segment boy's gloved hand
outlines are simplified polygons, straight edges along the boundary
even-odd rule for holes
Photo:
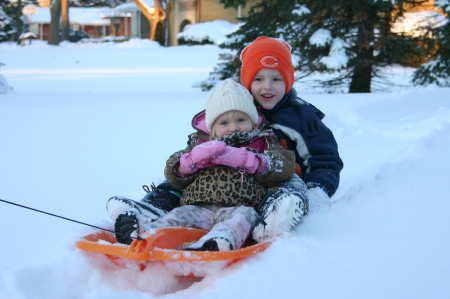
[[[259,164],[259,160],[253,152],[247,151],[247,149],[243,147],[239,148],[228,146],[226,146],[226,149],[211,160],[212,163],[217,164],[229,166],[235,168],[242,168],[246,169],[247,173],[254,174],[258,168]]]
[[[180,159],[180,165],[187,174],[194,173],[200,168],[210,167],[216,164],[211,163],[212,159],[225,150],[226,146],[225,142],[214,140],[216,141],[209,141],[198,145],[194,147],[190,153],[183,154]]]

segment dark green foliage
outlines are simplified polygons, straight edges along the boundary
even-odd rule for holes
[[[239,57],[229,53],[223,53],[219,55],[219,63],[210,74],[209,78],[193,86],[203,89],[201,91],[207,91],[213,88],[217,82],[228,78],[232,78],[237,81],[239,81],[239,74],[241,63]]]
[[[333,74],[325,79],[314,82],[324,87],[330,92],[347,90],[351,92],[371,92],[372,79],[376,78],[378,83],[385,80],[381,71],[382,67],[399,61],[402,54],[413,49],[415,54],[421,48],[411,47],[415,40],[399,37],[391,33],[390,26],[402,13],[403,9],[402,5],[407,3],[412,6],[420,4],[425,0],[413,0],[397,1],[398,7],[394,6],[391,1],[375,0],[307,0],[290,1],[280,0],[262,0],[258,2],[238,0],[220,0],[224,5],[235,7],[240,4],[251,5],[248,17],[242,19],[245,24],[240,29],[229,36],[231,42],[220,46],[225,49],[235,50],[234,58],[223,59],[211,74],[209,79],[199,84],[202,89],[207,89],[214,84],[214,80],[223,80],[231,75],[235,78],[239,77],[240,62],[235,62],[243,48],[259,36],[282,37],[292,45],[292,54],[297,58],[295,66],[302,78],[317,73]],[[329,35],[328,39],[320,39],[321,43],[314,44],[311,40],[319,31]],[[341,63],[335,65],[325,62],[333,55],[341,58]]]
[[[414,85],[424,85],[435,84],[442,87],[450,87],[450,22],[448,14],[447,16],[447,23],[444,25],[430,30],[432,35],[437,37],[437,45],[430,44],[428,49],[433,49],[436,51],[430,51],[429,55],[435,60],[423,65],[414,74],[412,81]],[[450,10],[450,5],[444,5],[443,9]]]
[[[4,0],[0,0],[0,42],[9,41],[15,41],[20,43],[20,37],[22,33],[27,31],[27,28],[21,19],[22,15],[22,9],[25,5],[29,4],[33,4],[37,5],[37,0],[20,0],[14,1]]]
[[[214,44],[213,41],[209,40],[209,38],[205,38],[200,41],[195,40],[191,39],[186,39],[183,37],[177,39],[178,41],[178,45],[199,45]]]
[[[155,35],[155,41],[157,41],[161,46],[165,46],[165,39],[164,24],[163,22],[159,22],[157,25]]]
[[[0,40],[3,41],[14,41],[19,42],[19,38],[22,32],[23,26],[23,22],[20,17],[22,16],[21,9],[26,3],[20,0],[16,2],[11,2],[8,0],[0,0],[0,8],[3,12],[3,16],[0,15],[0,22],[4,20],[3,24],[0,23]]]
[[[179,28],[179,32],[182,32],[187,25],[191,24],[191,21],[187,19],[184,19],[181,23]]]
[[[2,42],[7,41],[11,39],[12,35],[15,31],[12,26],[12,21],[11,17],[7,14],[10,3],[9,1],[5,0],[0,0],[0,42]]]

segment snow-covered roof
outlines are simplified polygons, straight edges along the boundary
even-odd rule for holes
[[[31,32],[25,32],[27,33],[22,33],[19,38],[22,39],[36,38],[36,34],[35,34]]]
[[[130,12],[139,11],[139,9],[134,2],[129,2],[131,3],[125,3],[117,6],[112,10],[116,13],[123,13]]]
[[[224,20],[215,20],[213,21],[205,22],[187,25],[182,32],[177,34],[177,38],[183,38],[197,41],[201,42],[203,39],[207,38],[215,44],[218,45],[226,41],[227,40],[226,35],[231,33],[237,30],[242,24],[234,24]]]
[[[91,8],[69,7],[69,21],[71,24],[88,25],[95,25],[99,26],[110,25],[110,19],[103,19],[110,13],[111,9],[106,7],[104,8]],[[39,8],[38,13],[33,15],[29,15],[29,23],[43,23],[45,24],[50,23],[50,12],[49,8]]]

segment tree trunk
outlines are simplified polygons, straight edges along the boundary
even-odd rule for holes
[[[350,84],[349,93],[371,93],[371,83],[373,64],[373,48],[365,49],[367,48],[362,48],[357,55],[357,63],[354,68],[351,82]]]
[[[155,36],[157,24],[165,20],[166,16],[165,10],[162,8],[160,0],[154,0],[154,7],[153,11],[143,0],[132,0],[148,20],[150,24],[150,40],[155,40]]]
[[[63,41],[65,40],[69,40],[69,32],[70,28],[69,19],[69,1],[67,0],[60,0],[61,2],[61,19],[62,23],[61,26],[62,36],[61,40]]]
[[[164,22],[165,22],[164,30],[165,46],[166,47],[170,46],[169,45],[169,18],[168,9],[168,5],[166,2],[165,7],[166,7],[165,10],[166,14]]]
[[[358,50],[356,55],[355,64],[349,89],[349,93],[371,93],[371,85],[372,73],[374,62],[373,56],[374,50],[372,43],[374,39],[374,23],[371,12],[362,10],[355,18],[358,23],[358,32],[356,46]]]
[[[51,17],[50,24],[50,29],[48,43],[50,45],[59,45],[59,35],[60,27],[61,5],[61,0],[53,0],[52,4],[50,8],[50,13]]]

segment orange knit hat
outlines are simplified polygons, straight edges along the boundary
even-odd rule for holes
[[[263,36],[259,37],[242,50],[240,57],[242,63],[240,81],[250,91],[251,84],[258,71],[264,68],[270,68],[278,70],[282,76],[286,84],[286,95],[293,86],[294,80],[294,69],[291,57],[291,46],[283,40]]]

